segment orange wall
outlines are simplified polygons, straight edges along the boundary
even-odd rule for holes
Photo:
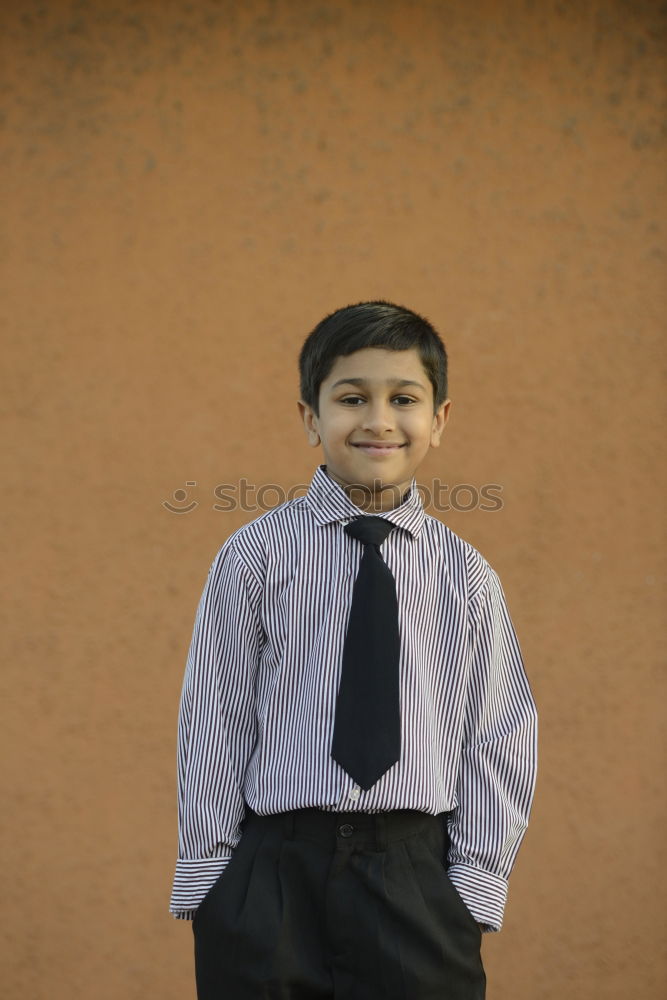
[[[342,2],[193,0],[13,0],[2,5],[2,316],[7,458],[4,463],[6,612],[3,637],[3,872],[3,996],[9,1000],[183,1000],[194,996],[190,929],[166,913],[176,852],[175,741],[178,699],[195,610],[212,557],[231,531],[258,511],[215,512],[213,490],[219,483],[307,483],[319,458],[298,425],[296,358],[303,337],[323,314],[350,301],[385,296],[424,312],[443,332],[451,357],[452,416],[443,444],[419,473],[419,481],[502,485],[503,510],[438,513],[485,554],[503,580],[542,715],[540,779],[530,828],[512,879],[505,929],[484,942],[491,1000],[654,1000],[666,982],[657,955],[664,936],[658,887],[665,867],[659,674],[666,638],[660,615],[660,517],[665,487],[657,462],[662,438],[659,371],[665,308],[664,6],[650,1],[346,0]],[[162,505],[189,481],[190,513],[171,513]]]

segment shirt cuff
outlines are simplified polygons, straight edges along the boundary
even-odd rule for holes
[[[231,858],[231,852],[225,856],[201,859],[178,859],[169,910],[178,919],[192,919],[197,908],[227,866]]]
[[[488,871],[465,864],[455,863],[447,869],[448,876],[474,918],[485,931],[497,931],[501,929],[507,896],[508,886],[507,880]]]

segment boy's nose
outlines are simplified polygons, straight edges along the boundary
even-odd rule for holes
[[[390,407],[379,404],[368,408],[362,425],[364,430],[372,431],[376,433],[393,429],[394,425],[394,416]]]

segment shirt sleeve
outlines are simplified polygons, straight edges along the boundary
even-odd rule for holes
[[[477,922],[487,931],[500,931],[507,897],[508,879],[527,826],[534,793],[537,757],[537,715],[518,644],[498,575],[486,564],[485,579],[471,608],[473,619],[471,625],[472,651],[460,770],[457,785],[457,804],[449,817],[448,875]]]
[[[245,771],[256,740],[255,681],[263,634],[258,611],[259,586],[233,546],[231,535],[214,560],[198,606],[179,706],[177,765],[178,791],[178,857],[169,911],[178,919],[191,919],[197,907],[227,865],[240,838],[240,825],[246,812],[242,791]]]

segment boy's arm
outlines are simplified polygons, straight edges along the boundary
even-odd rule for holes
[[[486,564],[486,577],[474,602],[472,633],[472,656],[462,753],[457,789],[457,806],[449,815],[448,875],[476,920],[487,930],[497,931],[501,928],[507,893],[507,881],[528,823],[535,785],[537,754],[537,724],[536,709],[525,673],[518,643],[509,615],[501,585],[496,573]]]
[[[240,837],[240,825],[245,813],[242,789],[245,770],[255,742],[256,730],[254,686],[262,633],[257,610],[260,588],[233,546],[232,535],[213,561],[198,607],[181,696],[178,729],[178,857],[170,908],[176,918],[189,919],[228,863]]]

